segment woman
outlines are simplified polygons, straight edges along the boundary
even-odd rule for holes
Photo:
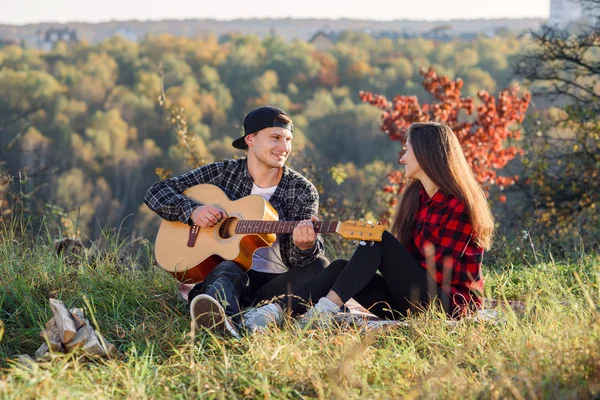
[[[410,127],[404,148],[405,152],[400,161],[405,167],[405,175],[409,182],[401,195],[390,232],[385,232],[381,243],[359,247],[349,261],[335,260],[323,273],[335,278],[330,291],[310,311],[310,315],[324,312],[335,313],[347,301],[352,298],[379,317],[391,319],[406,316],[409,311],[416,311],[436,298],[440,299],[445,311],[451,316],[461,316],[467,309],[480,306],[483,287],[481,266],[484,250],[490,248],[494,229],[494,221],[485,194],[475,178],[466,160],[457,137],[448,126],[440,123],[415,123]]]
[[[433,301],[439,301],[448,315],[458,318],[470,309],[480,307],[483,288],[481,267],[484,250],[490,248],[494,229],[494,221],[485,194],[473,175],[456,136],[448,126],[437,122],[411,124],[404,148],[405,152],[400,161],[405,167],[405,176],[410,180],[401,195],[390,232],[385,231],[381,242],[359,246],[349,261],[337,259],[303,287],[293,288],[294,298],[265,306],[280,315],[286,306],[294,314],[299,314],[306,310],[305,305],[310,296],[323,296],[305,316],[309,319],[317,315],[327,316],[337,313],[345,302],[352,298],[377,316],[388,319],[396,319],[420,310]]]

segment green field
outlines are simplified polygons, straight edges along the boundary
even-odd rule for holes
[[[119,247],[112,242],[104,255],[74,267],[55,256],[52,241],[43,237],[33,239],[17,234],[15,229],[0,231],[0,317],[5,327],[0,342],[0,397],[7,399],[50,398],[374,398],[587,398],[600,396],[600,326],[598,277],[600,260],[598,256],[575,251],[569,262],[556,262],[549,256],[527,249],[530,257],[514,254],[500,265],[486,265],[486,298],[517,299],[527,302],[526,310],[517,313],[505,308],[498,323],[465,321],[451,325],[433,311],[409,320],[409,326],[367,332],[356,329],[301,329],[289,320],[284,327],[237,341],[201,332],[192,338],[185,304],[178,298],[176,282],[157,267],[132,268],[117,256]],[[123,356],[115,360],[87,360],[80,354],[57,354],[30,367],[17,366],[10,360],[21,354],[33,354],[42,343],[39,333],[52,314],[48,302],[51,297],[63,300],[68,307],[82,307],[103,336],[118,347]]]

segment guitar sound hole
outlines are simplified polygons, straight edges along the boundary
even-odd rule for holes
[[[219,236],[223,239],[228,239],[235,235],[235,228],[237,224],[237,218],[229,217],[231,218],[228,218],[220,224],[219,229]]]

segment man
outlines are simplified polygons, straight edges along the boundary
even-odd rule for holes
[[[213,206],[201,204],[181,194],[189,187],[204,183],[216,185],[224,191],[231,201],[252,194],[259,194],[272,205],[279,215],[280,220],[301,221],[294,229],[292,235],[279,233],[273,246],[258,249],[254,254],[252,269],[246,273],[233,261],[223,261],[200,283],[194,286],[188,296],[191,316],[196,325],[214,329],[239,337],[238,329],[242,322],[250,331],[263,326],[269,321],[280,321],[283,317],[283,310],[278,302],[254,310],[241,321],[240,314],[241,309],[261,301],[288,294],[326,266],[329,262],[322,256],[324,247],[321,236],[315,233],[312,221],[316,220],[319,201],[318,193],[313,184],[300,174],[284,165],[292,149],[293,124],[289,116],[281,109],[270,106],[263,106],[247,114],[244,120],[244,135],[232,143],[235,148],[247,150],[247,157],[236,160],[227,160],[204,166],[179,176],[156,183],[147,192],[144,200],[148,207],[169,221],[178,221],[203,228],[210,228],[228,216],[223,211]]]

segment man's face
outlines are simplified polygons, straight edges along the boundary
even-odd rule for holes
[[[248,157],[255,157],[257,160],[271,168],[282,168],[291,152],[293,135],[290,130],[280,127],[271,127],[262,130],[255,134],[246,136],[246,142],[248,146]]]

